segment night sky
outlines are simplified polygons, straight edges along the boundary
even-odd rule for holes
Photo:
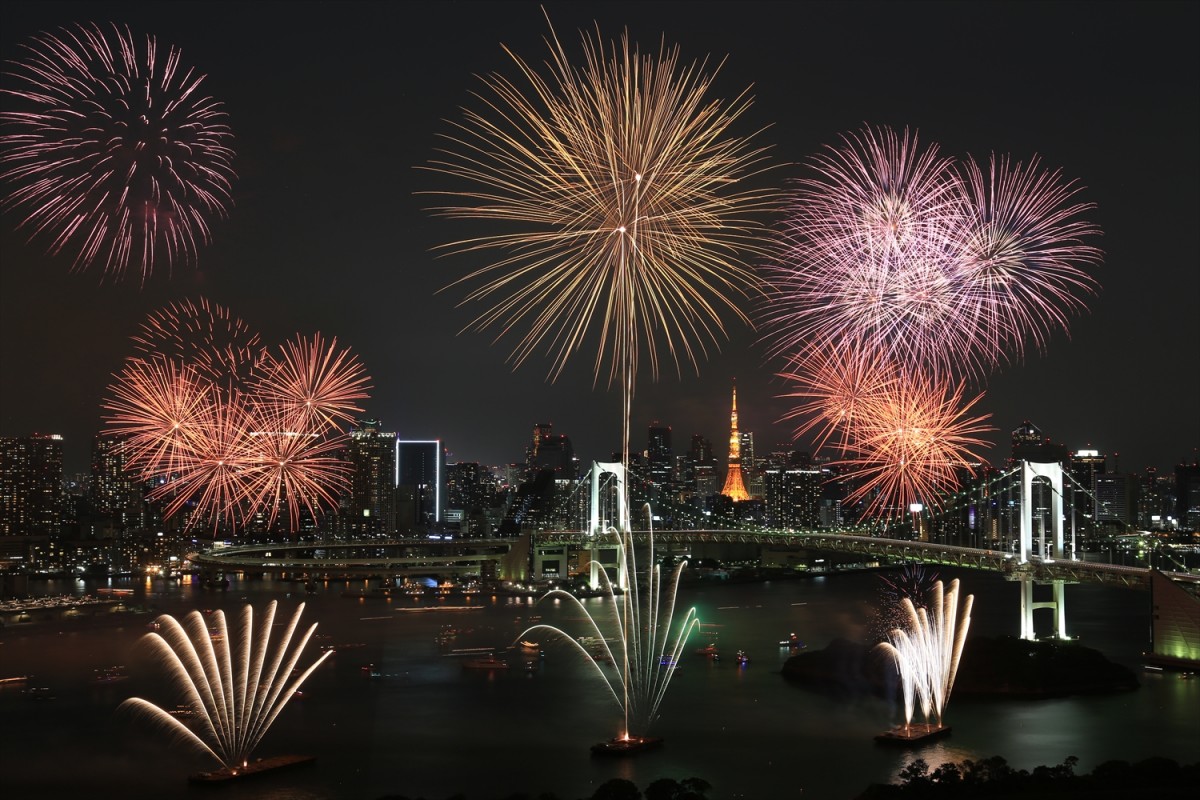
[[[232,310],[273,345],[297,333],[333,335],[359,355],[375,385],[365,411],[405,438],[443,438],[453,460],[505,463],[520,460],[534,422],[547,422],[571,437],[582,459],[604,459],[620,447],[620,393],[593,383],[591,353],[580,353],[554,385],[545,381],[550,359],[537,359],[514,371],[505,363],[512,342],[460,331],[482,307],[458,307],[461,291],[437,291],[482,262],[468,256],[436,256],[434,247],[472,234],[470,221],[437,219],[423,210],[435,201],[416,193],[446,186],[444,178],[423,170],[438,144],[489,71],[518,77],[502,43],[534,64],[546,58],[547,24],[539,3],[375,3],[9,3],[0,10],[4,60],[17,56],[16,44],[35,33],[72,22],[119,22],[181,48],[184,61],[207,73],[205,92],[224,102],[236,140],[234,206],[194,266],[158,269],[149,282],[105,280],[100,269],[78,273],[26,242],[9,213],[0,227],[0,435],[64,434],[68,472],[85,470],[105,388],[132,348],[128,340],[148,314],[174,301],[203,296]],[[811,153],[866,124],[915,129],[949,156],[1036,155],[1086,187],[1079,199],[1095,203],[1105,261],[1094,273],[1103,289],[1065,334],[989,378],[981,408],[993,415],[996,460],[1008,456],[1008,432],[1028,418],[1056,442],[1119,454],[1121,471],[1193,460],[1200,441],[1200,217],[1198,151],[1200,139],[1200,3],[546,3],[551,20],[570,56],[580,55],[578,30],[598,23],[606,40],[627,31],[649,52],[664,39],[680,47],[684,61],[724,59],[712,96],[730,99],[751,85],[755,101],[738,132],[763,131],[780,185],[803,176]],[[700,432],[724,455],[731,380],[737,378],[741,429],[753,431],[761,453],[791,438],[776,371],[754,331],[733,327],[730,340],[695,373],[638,377],[632,444],[644,447],[646,426],[654,419],[673,426],[676,453]]]

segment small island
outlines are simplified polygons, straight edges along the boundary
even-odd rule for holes
[[[1100,652],[1075,642],[1050,640],[1030,641],[1012,637],[971,637],[964,649],[954,686],[955,697],[989,697],[1044,698],[1084,694],[1108,694],[1136,689],[1139,685],[1136,675],[1128,668],[1112,662]],[[890,696],[897,688],[897,677],[890,658],[871,647],[843,639],[835,639],[824,649],[799,653],[786,661],[782,669],[784,678],[806,687],[837,694]]]

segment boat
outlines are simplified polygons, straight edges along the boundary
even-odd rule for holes
[[[712,656],[718,653],[716,643],[711,643],[705,647],[699,648],[695,652],[699,655]]]
[[[948,726],[935,725],[927,723],[911,723],[907,725],[898,726],[874,737],[875,742],[879,744],[905,746],[923,744],[949,735],[952,729]]]
[[[272,771],[315,763],[316,756],[287,755],[255,760],[251,762],[245,762],[242,766],[192,774],[188,779],[190,783],[201,784],[221,783],[234,780],[248,778]]]
[[[805,649],[806,645],[801,641],[800,641],[796,633],[790,633],[786,639],[779,641],[779,646],[791,649]]]
[[[521,640],[519,643],[522,648],[526,650],[532,651],[536,651],[540,649],[540,643],[526,640]]]
[[[602,756],[616,756],[631,755],[660,747],[664,743],[664,739],[660,737],[649,737],[629,735],[625,737],[620,737],[596,744],[591,747],[592,754]]]
[[[113,666],[107,668],[95,670],[92,683],[98,685],[104,685],[127,680],[129,676],[123,672],[123,666]]]
[[[477,669],[486,670],[509,669],[509,665],[507,661],[493,657],[475,658],[468,659],[463,662],[464,669]]]
[[[744,665],[748,664],[750,660],[748,655],[744,651],[739,650],[736,655],[736,660],[739,665]]]

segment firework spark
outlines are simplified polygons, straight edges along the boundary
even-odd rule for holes
[[[627,740],[644,735],[658,716],[658,711],[690,634],[701,625],[692,607],[673,633],[676,598],[680,576],[687,563],[681,561],[664,585],[661,564],[655,561],[652,522],[649,531],[648,567],[643,580],[631,579],[627,590],[617,593],[607,567],[600,568],[601,584],[609,591],[603,607],[608,612],[602,623],[577,598],[564,590],[552,590],[541,599],[558,598],[571,605],[585,619],[586,641],[590,640],[598,650],[590,650],[579,639],[554,626],[541,624],[530,627],[518,635],[518,641],[537,631],[547,632],[580,652],[593,666],[624,714],[624,728],[619,738]],[[618,542],[618,561],[630,576],[638,575],[632,532],[609,528],[608,535]],[[646,516],[650,517],[650,506],[645,504]]]
[[[278,359],[259,350],[259,338],[223,308],[205,302],[174,305],[152,315],[134,340],[145,355],[130,358],[109,389],[110,399],[105,402],[106,432],[128,441],[131,448],[130,466],[154,485],[147,498],[163,502],[166,517],[187,510],[186,527],[238,528],[260,519],[270,528],[285,513],[294,531],[304,510],[315,516],[336,504],[340,493],[348,488],[349,466],[338,457],[347,437],[340,425],[361,410],[352,403],[368,397],[369,379],[354,354],[317,335],[285,344]]]
[[[338,350],[336,337],[326,345],[321,335],[317,334],[310,339],[299,337],[281,347],[279,357],[268,353],[264,360],[261,380],[256,383],[255,394],[257,399],[270,406],[270,413],[279,420],[276,430],[311,431],[336,430],[341,422],[352,422],[362,409],[354,403],[369,397],[370,382],[357,358],[347,349]]]
[[[944,708],[950,696],[970,624],[973,595],[966,595],[963,609],[957,621],[959,581],[955,578],[944,593],[941,580],[934,584],[929,596],[928,608],[917,608],[911,599],[906,597],[901,602],[907,624],[892,631],[889,641],[878,646],[892,656],[900,674],[905,710],[905,726],[911,725],[917,703],[928,724],[942,725]]]
[[[1051,329],[1066,329],[1066,317],[1085,308],[1079,295],[1095,291],[1095,281],[1082,269],[1100,261],[1100,251],[1085,241],[1100,231],[1079,216],[1091,206],[1071,202],[1078,189],[1055,174],[1041,170],[1036,159],[1027,167],[994,156],[988,176],[973,160],[961,165],[937,154],[937,146],[919,147],[915,136],[870,127],[812,160],[816,176],[800,183],[783,231],[785,257],[772,267],[764,318],[774,333],[770,350],[797,360],[834,350],[858,352],[865,358],[902,365],[919,364],[935,375],[982,377],[1005,360],[1022,355],[1028,338],[1041,350]]]
[[[856,435],[856,423],[862,416],[862,405],[865,399],[877,396],[888,390],[895,378],[877,364],[851,352],[832,352],[819,360],[815,354],[793,372],[779,373],[779,377],[795,385],[795,390],[780,397],[801,400],[794,408],[782,417],[781,421],[799,420],[793,436],[798,439],[817,428],[816,449],[822,448],[834,437],[837,451],[844,454]]]
[[[983,460],[970,448],[983,446],[985,442],[976,437],[995,428],[985,424],[990,414],[968,418],[967,413],[983,395],[964,402],[964,383],[952,387],[947,381],[923,375],[902,375],[878,392],[863,398],[853,437],[847,443],[848,457],[837,464],[844,468],[843,477],[858,484],[847,498],[847,504],[866,501],[865,516],[903,515],[913,503],[937,506],[940,491],[957,485],[959,471],[973,472],[973,465]]]
[[[233,378],[236,387],[244,386],[262,354],[261,337],[226,308],[201,297],[198,302],[187,300],[175,303],[150,314],[133,340],[136,348],[147,356],[160,356],[188,365],[209,380],[221,385]]]
[[[304,604],[299,604],[272,653],[270,648],[277,602],[271,601],[256,632],[253,625],[253,608],[247,604],[242,615],[238,648],[232,648],[223,610],[213,614],[217,635],[211,635],[204,617],[197,611],[187,616],[188,628],[168,614],[157,618],[164,632],[147,634],[145,640],[161,659],[185,697],[193,715],[191,725],[185,724],[158,706],[141,698],[128,698],[120,707],[144,715],[170,734],[214,757],[227,769],[243,766],[298,688],[334,651],[328,650],[296,677],[292,677],[304,650],[317,626],[315,622],[293,643]]]
[[[2,90],[6,108],[0,114],[0,175],[15,187],[3,200],[3,208],[23,215],[19,225],[47,243],[50,254],[71,253],[75,270],[98,264],[116,280],[133,267],[147,280],[155,266],[194,261],[199,246],[210,241],[209,216],[225,217],[233,181],[231,135],[222,105],[200,91],[205,76],[184,65],[178,48],[160,46],[152,35],[140,42],[127,27],[87,24],[36,35],[23,46],[23,59],[7,64],[16,88]]]
[[[1070,202],[1078,188],[1063,181],[1059,172],[1042,171],[1036,158],[1027,166],[1012,162],[1008,156],[992,157],[987,175],[973,159],[962,166],[963,182],[974,216],[962,239],[964,310],[977,316],[973,325],[997,331],[1005,346],[1019,359],[1028,340],[1043,351],[1050,330],[1068,330],[1068,317],[1087,308],[1079,295],[1094,294],[1098,284],[1081,267],[1100,263],[1102,252],[1085,241],[1100,234],[1100,229],[1080,216],[1094,206]]]

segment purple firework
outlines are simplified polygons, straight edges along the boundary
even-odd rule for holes
[[[231,134],[222,105],[200,91],[205,76],[183,65],[179,49],[159,46],[153,35],[138,41],[127,27],[113,25],[107,30],[94,23],[36,35],[22,47],[24,57],[5,66],[11,86],[2,89],[6,107],[0,115],[0,177],[14,185],[3,200],[3,209],[20,214],[19,227],[30,230],[30,240],[42,240],[51,254],[67,253],[78,271],[97,264],[109,275],[120,280],[130,268],[139,270],[144,282],[155,266],[194,261],[198,247],[210,241],[209,216],[225,216],[233,180]]]

